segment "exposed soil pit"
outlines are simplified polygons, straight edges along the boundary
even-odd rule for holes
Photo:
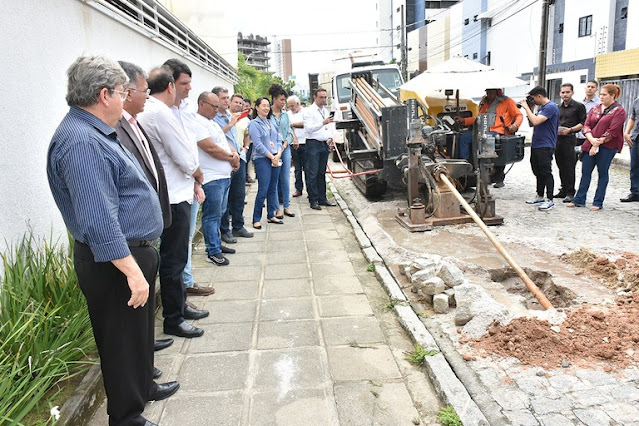
[[[614,260],[608,258],[597,254],[587,249],[579,249],[579,251],[562,255],[561,259],[566,262],[582,269],[583,272],[600,281],[609,288],[616,290],[624,290],[635,291],[639,289],[639,255],[634,253],[626,252],[621,252],[618,258]]]
[[[576,294],[572,291],[564,287],[555,284],[550,273],[543,271],[532,270],[528,268],[523,268],[526,273],[545,295],[555,308],[565,308],[573,305]],[[543,310],[543,308],[518,275],[512,268],[489,269],[490,276],[493,281],[501,284],[508,292],[520,295],[525,298],[525,305],[527,309],[536,310]]]
[[[493,324],[489,329],[489,334],[482,338],[469,341],[471,345],[481,356],[491,354],[506,357],[515,357],[525,364],[547,368],[566,367],[572,363],[584,367],[598,366],[607,371],[632,365],[639,365],[639,324],[636,319],[639,315],[639,292],[634,294],[618,297],[616,305],[604,306],[582,306],[566,313],[568,317],[561,325],[552,326],[549,322],[531,318],[517,318],[504,326]]]

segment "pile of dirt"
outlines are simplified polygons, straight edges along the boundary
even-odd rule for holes
[[[616,290],[620,289],[634,291],[639,290],[639,255],[631,252],[621,252],[619,256],[616,260],[611,260],[604,256],[598,255],[587,249],[579,249],[579,251],[562,255],[561,259],[568,263],[584,270],[582,271],[594,278],[599,280],[608,287]]]
[[[603,365],[604,370],[611,370],[617,368],[624,368],[631,364],[639,365],[639,292],[617,298],[617,304],[606,307],[583,306],[569,312],[565,321],[556,327],[545,321],[528,318],[517,318],[504,327],[494,323],[485,337],[469,341],[473,348],[481,355],[493,354],[498,356],[518,358],[523,364],[552,368],[568,365],[567,362],[583,366]]]

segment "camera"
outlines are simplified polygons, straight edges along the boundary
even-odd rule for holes
[[[531,95],[527,95],[525,100],[528,105],[530,109],[533,109],[535,105],[533,97]],[[520,108],[523,107],[519,104],[516,105]]]

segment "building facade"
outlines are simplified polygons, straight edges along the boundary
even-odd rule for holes
[[[237,36],[237,47],[239,52],[242,53],[247,64],[261,71],[269,71],[270,49],[270,42],[267,37],[263,37],[251,34],[245,37],[240,31]]]
[[[283,79],[283,81],[287,82],[292,79],[295,80],[295,76],[293,75],[292,58],[292,50],[291,39],[282,39],[274,38],[272,42],[272,57],[273,57],[271,65],[273,73]]]

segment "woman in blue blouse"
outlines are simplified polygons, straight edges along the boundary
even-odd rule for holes
[[[290,209],[290,179],[291,157],[292,157],[290,145],[293,141],[295,137],[290,124],[289,116],[283,109],[286,103],[287,94],[283,87],[277,84],[273,84],[269,89],[269,93],[272,99],[272,107],[271,120],[274,126],[278,129],[282,142],[282,166],[280,170],[278,189],[279,197],[282,201],[283,207],[283,214],[280,206],[278,204],[278,209],[276,213],[277,218],[282,219],[284,215],[294,218],[295,214]]]
[[[278,179],[281,166],[282,145],[279,132],[270,120],[271,113],[270,104],[267,98],[259,98],[256,102],[251,122],[248,127],[249,135],[253,145],[253,160],[258,182],[258,186],[253,215],[253,228],[261,229],[261,222],[264,199],[267,203],[267,219],[268,223],[283,224],[281,220],[274,216],[279,206],[277,191]]]

